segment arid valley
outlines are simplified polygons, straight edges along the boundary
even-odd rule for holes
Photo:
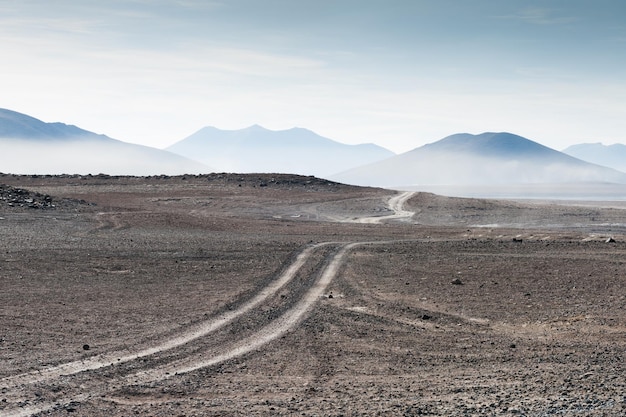
[[[272,415],[339,416],[496,416],[624,416],[626,405],[626,205],[618,203],[593,205],[458,198],[343,185],[313,177],[261,174],[214,174],[194,176],[150,177],[0,175],[0,373],[0,416],[268,416]]]

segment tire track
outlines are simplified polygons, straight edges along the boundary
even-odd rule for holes
[[[380,224],[385,220],[389,220],[410,219],[414,214],[414,212],[404,210],[404,205],[416,192],[402,192],[390,198],[387,203],[390,210],[391,210],[395,213],[383,216],[365,217],[360,218],[354,221],[358,223],[375,224]]]
[[[111,378],[105,382],[90,384],[79,384],[79,388],[82,392],[75,395],[35,404],[24,404],[17,409],[0,411],[2,417],[24,417],[50,410],[60,408],[64,405],[87,400],[91,398],[98,397],[116,387],[145,383],[157,382],[171,377],[215,365],[246,354],[258,349],[270,342],[281,337],[300,323],[322,295],[338,272],[347,253],[356,246],[366,244],[362,243],[343,244],[337,253],[329,255],[330,260],[319,276],[301,299],[297,301],[295,305],[269,324],[243,339],[234,342],[209,357],[200,357],[194,360],[187,358],[153,368],[116,378]],[[332,244],[328,241],[308,248],[300,254],[301,264],[296,260],[289,269],[294,275],[309,257],[311,252],[317,247]],[[243,314],[242,309],[237,310],[237,316]],[[255,299],[261,297],[260,293]],[[83,393],[87,389],[89,393]],[[253,308],[249,307],[246,312]]]
[[[128,375],[112,378],[104,382],[96,383],[91,387],[79,384],[80,393],[35,404],[21,403],[16,409],[0,411],[0,415],[7,417],[24,417],[61,407],[70,403],[85,401],[111,391],[114,386],[156,382],[181,374],[212,366],[252,352],[281,337],[300,323],[322,295],[339,271],[342,264],[349,251],[358,246],[370,244],[383,244],[391,242],[355,242],[343,244],[335,254],[331,255],[328,263],[311,287],[295,305],[270,323],[247,337],[234,342],[208,357],[201,357],[195,360],[189,357]],[[12,376],[0,380],[0,387],[6,395],[8,388],[16,389],[27,385],[128,362],[157,353],[173,349],[210,334],[260,305],[293,279],[298,271],[311,256],[314,250],[334,242],[326,242],[310,246],[303,250],[292,264],[275,280],[237,310],[225,313],[160,344],[117,358],[115,352],[82,361],[76,361],[43,370]],[[362,219],[364,223],[379,223],[384,219],[394,219],[410,217],[414,213],[403,210],[403,205],[414,193],[406,192],[391,198],[388,203],[394,215]]]
[[[270,342],[281,337],[303,320],[316,302],[323,294],[333,279],[337,275],[345,257],[352,248],[366,243],[347,243],[334,255],[317,280],[296,305],[272,322],[253,334],[237,342],[231,348],[211,357],[191,362],[183,360],[159,368],[155,368],[128,376],[126,380],[130,384],[154,382],[168,378],[178,374],[182,374],[215,365],[246,354],[257,349]]]
[[[129,354],[127,351],[115,351],[82,360],[74,361],[43,369],[7,377],[0,379],[0,388],[8,388],[12,386],[42,382],[59,377],[121,364],[176,348],[199,338],[204,337],[216,331],[256,307],[276,293],[293,279],[298,271],[310,257],[315,249],[331,244],[331,242],[315,244],[307,247],[298,255],[294,261],[278,278],[260,291],[257,295],[237,309],[223,313],[219,316],[200,323],[174,338],[168,339],[158,344]]]

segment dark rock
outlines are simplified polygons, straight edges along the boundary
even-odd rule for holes
[[[64,406],[65,411],[69,413],[72,413],[77,411],[77,407],[81,404],[79,402],[73,401],[68,404]]]
[[[2,207],[5,203],[7,207],[16,208],[20,207],[41,210],[57,209],[57,205],[53,203],[53,198],[48,195],[30,191],[25,189],[13,187],[8,185],[0,184],[0,207]],[[79,205],[93,205],[81,200],[61,199],[57,202],[62,204],[62,206],[75,208]]]

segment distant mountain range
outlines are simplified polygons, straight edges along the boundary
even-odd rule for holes
[[[60,174],[169,175],[216,172],[261,173],[284,173],[312,175],[350,184],[393,188],[438,186],[493,186],[519,184],[568,184],[583,183],[626,184],[626,173],[608,167],[626,169],[626,145],[581,144],[570,147],[563,153],[510,133],[456,134],[399,155],[374,144],[346,145],[318,135],[311,131],[300,128],[278,131],[272,131],[256,125],[240,130],[223,130],[207,127],[163,150],[127,143],[62,123],[45,123],[27,115],[0,108],[0,172],[20,174]]]
[[[487,185],[510,184],[597,182],[626,183],[626,174],[613,169],[589,163],[544,146],[525,138],[509,133],[486,133],[475,135],[465,134],[456,134],[396,156],[334,175],[329,179],[350,184],[391,187],[429,185]]]
[[[277,131],[269,130],[257,125],[241,130],[221,130],[214,127],[206,127],[167,148],[167,150],[197,160],[213,167],[218,171],[248,173],[288,173],[326,177],[337,172],[388,158],[396,154],[375,144],[346,145],[318,135],[310,130],[299,128]]]
[[[626,173],[626,145],[622,144],[604,145],[601,143],[584,143],[571,146],[563,150],[564,153],[588,162],[613,168]]]
[[[93,133],[74,126],[61,123],[46,123],[32,117],[10,110],[0,109],[0,172],[19,174],[94,174],[103,173],[113,175],[158,175],[162,174],[173,175],[211,172],[210,168],[200,163],[166,151],[139,145],[131,144]]]

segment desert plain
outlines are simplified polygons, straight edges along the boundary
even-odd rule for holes
[[[260,174],[218,174],[168,177],[56,176],[19,176],[3,174],[0,183],[0,416],[268,416],[272,415],[335,416],[622,416],[626,414],[626,210],[624,203],[515,201],[444,197],[433,194],[347,186],[312,177]]]

